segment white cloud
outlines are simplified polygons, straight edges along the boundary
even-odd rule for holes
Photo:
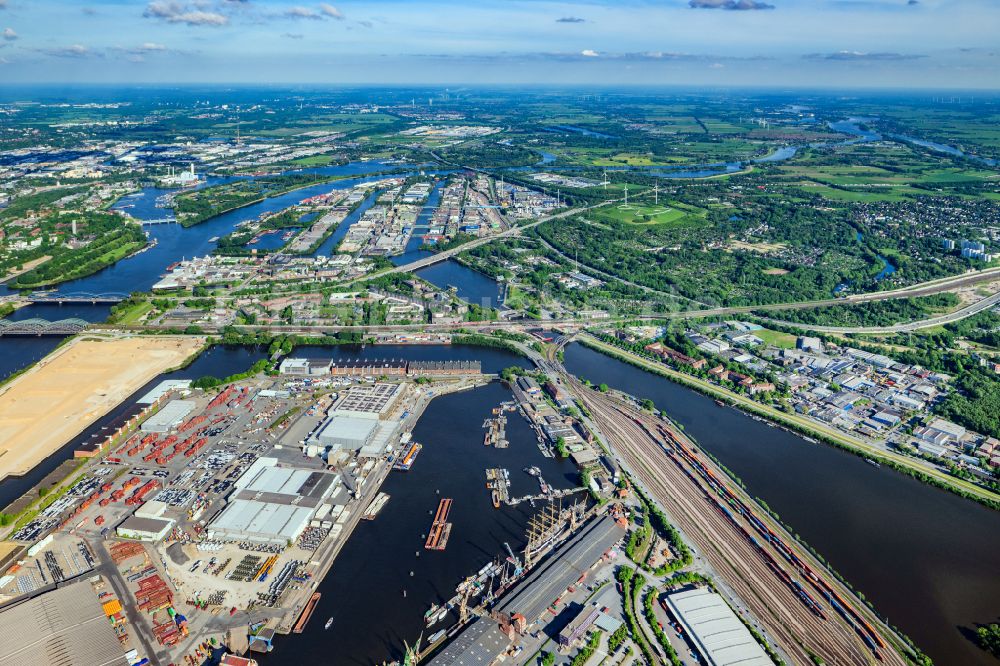
[[[319,6],[321,12],[325,15],[332,18],[339,20],[343,20],[344,16],[342,12],[336,7],[328,3],[321,3]]]
[[[7,41],[13,41],[18,39],[19,36],[12,28],[8,27],[3,30],[2,34],[2,38]]]
[[[294,6],[285,11],[285,16],[297,19],[320,19],[321,17],[316,11],[306,7],[300,6]]]
[[[152,0],[147,6],[143,16],[150,18],[157,18],[172,23],[181,23],[194,26],[222,26],[228,24],[229,18],[222,14],[211,11],[205,11],[202,3],[189,4],[180,2],[176,0]]]
[[[72,58],[85,58],[95,54],[87,47],[80,44],[73,44],[73,45],[42,50],[43,52],[55,57]]]
[[[581,50],[581,55],[587,57],[598,57],[599,55],[600,54],[596,51],[591,49],[586,49],[582,51]]]

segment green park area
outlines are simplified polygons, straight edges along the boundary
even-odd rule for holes
[[[701,224],[705,222],[705,210],[677,202],[667,202],[659,205],[642,203],[625,205],[624,203],[606,206],[594,211],[593,215],[596,221],[611,221],[642,226],[655,226],[666,225],[679,226]]]

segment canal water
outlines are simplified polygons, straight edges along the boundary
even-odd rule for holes
[[[751,494],[765,501],[793,531],[814,547],[891,621],[909,635],[938,664],[989,665],[997,662],[975,646],[970,636],[978,624],[1000,620],[1000,513],[886,469],[876,469],[859,458],[829,446],[810,443],[796,435],[755,420],[734,409],[715,405],[713,400],[673,382],[574,343],[565,350],[565,366],[575,375],[649,399],[685,428],[685,432],[743,480]]]
[[[266,665],[319,663],[365,666],[403,657],[403,641],[413,644],[421,633],[425,637],[456,622],[454,614],[427,629],[422,617],[431,604],[448,601],[463,578],[506,553],[505,543],[516,552],[525,546],[524,530],[530,516],[540,509],[526,504],[494,510],[485,483],[485,468],[502,466],[510,471],[512,497],[539,493],[538,481],[522,471],[527,466],[539,466],[545,479],[560,489],[574,487],[578,482],[576,467],[569,461],[544,458],[539,451],[533,431],[519,414],[508,414],[507,435],[511,445],[506,449],[484,448],[482,423],[501,402],[512,399],[511,391],[497,382],[475,390],[434,398],[413,431],[414,440],[425,445],[410,472],[392,472],[381,488],[391,498],[374,521],[361,521],[318,589],[322,596],[303,635],[278,638],[273,653],[257,660]],[[439,500],[446,497],[454,500],[449,520],[454,524],[445,551],[425,551],[423,544]],[[328,631],[323,628],[329,617],[334,621]]]

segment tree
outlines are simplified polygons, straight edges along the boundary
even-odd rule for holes
[[[994,623],[989,625],[977,628],[977,637],[981,647],[988,651],[996,657],[1000,658],[1000,625]]]
[[[598,388],[600,392],[604,393],[608,393],[609,387],[606,383],[601,383]]]
[[[543,652],[541,656],[541,662],[542,666],[552,666],[555,661],[555,654],[550,652]]]
[[[568,457],[569,453],[566,447],[566,443],[564,437],[559,437],[556,442],[556,450],[559,457],[564,458]]]
[[[651,412],[655,411],[655,405],[653,401],[648,398],[644,398],[640,404],[643,409]]]

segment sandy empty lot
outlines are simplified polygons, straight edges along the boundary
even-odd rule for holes
[[[58,349],[25,373],[0,390],[0,479],[12,474],[24,474],[160,373],[178,365],[202,346],[203,338],[137,337],[104,340],[78,339]]]

